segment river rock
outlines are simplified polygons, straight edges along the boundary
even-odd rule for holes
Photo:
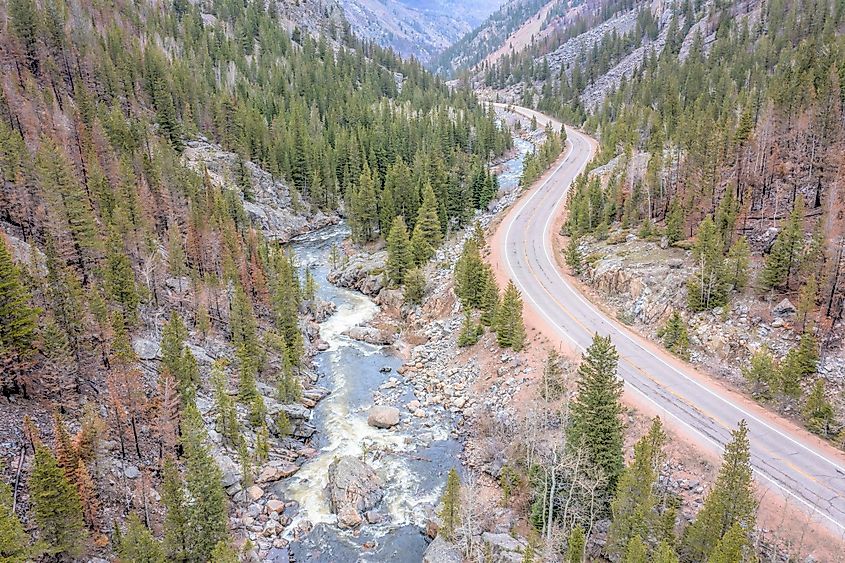
[[[398,424],[400,419],[400,413],[398,409],[394,407],[384,406],[374,406],[369,410],[368,421],[369,425],[377,428],[388,429]]]
[[[438,536],[429,545],[423,556],[422,563],[462,563],[463,559],[459,551],[455,545]]]
[[[278,481],[278,480],[289,477],[298,471],[300,467],[295,464],[287,462],[283,462],[280,466],[275,466],[271,465],[264,468],[256,479],[255,482],[259,484]]]
[[[350,338],[375,345],[388,345],[394,343],[394,335],[387,331],[380,330],[374,327],[364,326],[358,326],[347,330],[345,334]]]
[[[353,505],[349,504],[344,506],[338,513],[338,526],[342,529],[350,529],[358,527],[362,522],[362,518],[360,514]]]
[[[381,480],[372,468],[364,462],[352,456],[344,456],[333,461],[328,470],[328,490],[331,509],[336,514],[340,515],[340,511],[346,506],[350,506],[359,514],[375,507],[383,498],[382,484]]]

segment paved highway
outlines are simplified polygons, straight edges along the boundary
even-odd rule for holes
[[[663,356],[660,352],[596,308],[561,274],[554,260],[551,237],[553,225],[572,182],[594,156],[596,143],[584,134],[567,127],[568,142],[565,157],[545,179],[525,194],[510,211],[498,230],[496,240],[504,268],[519,288],[528,307],[533,307],[545,323],[579,352],[590,345],[594,333],[611,336],[620,356],[619,372],[632,396],[659,414],[666,423],[690,435],[703,445],[720,454],[740,420],[746,419],[749,429],[755,479],[760,489],[778,491],[789,506],[801,508],[816,522],[825,524],[836,536],[845,537],[845,468],[840,456],[810,435],[788,425],[698,374],[690,366]],[[513,110],[529,118],[536,116],[541,127],[549,122],[560,128],[560,123],[538,112],[511,106]]]

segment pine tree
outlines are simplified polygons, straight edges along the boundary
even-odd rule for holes
[[[789,219],[777,236],[760,275],[760,282],[762,286],[769,289],[784,287],[788,288],[791,274],[798,269],[803,248],[804,236],[803,230],[804,208],[803,200],[800,196],[796,201]]]
[[[657,334],[663,341],[663,343],[666,348],[682,358],[688,358],[689,339],[686,324],[678,311],[675,309],[665,325],[659,330]]]
[[[469,311],[465,311],[464,320],[458,336],[457,343],[459,347],[466,347],[471,346],[478,342],[480,334],[480,326],[474,322]]]
[[[567,437],[570,448],[584,448],[591,463],[602,470],[607,480],[607,491],[614,491],[623,468],[622,446],[623,442],[621,417],[622,411],[620,400],[623,385],[617,376],[618,355],[609,336],[603,337],[596,334],[591,345],[583,356],[578,369],[577,393],[571,405],[571,419]]]
[[[37,445],[33,469],[29,480],[30,496],[34,518],[40,532],[40,538],[46,545],[48,552],[57,555],[65,555],[72,558],[78,558],[85,552],[88,538],[83,519],[83,511],[76,488],[71,484],[51,453],[42,445]]]
[[[727,289],[725,282],[723,253],[724,245],[724,240],[712,218],[708,216],[700,224],[693,252],[697,271],[687,282],[688,298],[688,305],[692,311],[698,312],[726,304]]]
[[[583,266],[582,262],[582,258],[579,246],[578,239],[574,236],[570,236],[565,255],[565,260],[573,275],[580,275]]]
[[[494,326],[499,304],[500,306],[499,291],[495,279],[491,271],[487,268],[483,277],[483,287],[480,306],[482,313],[480,320],[483,326]]]
[[[186,498],[190,500],[186,504],[187,525],[185,539],[193,561],[206,561],[218,542],[228,538],[227,497],[222,485],[222,474],[220,468],[209,453],[206,444],[208,440],[201,416],[195,405],[191,404],[186,408],[183,424],[182,443],[185,453],[185,485],[187,492]]]
[[[486,281],[486,266],[483,261],[480,254],[479,240],[473,235],[464,243],[461,255],[455,266],[455,277],[456,293],[465,308],[481,308]]]
[[[108,252],[105,271],[106,288],[112,301],[120,306],[126,319],[130,324],[134,324],[137,319],[138,307],[140,300],[135,283],[135,279],[130,260],[126,253],[123,240],[116,228],[111,227],[108,241]]]
[[[691,560],[701,561],[709,558],[717,548],[718,544],[734,525],[740,528],[744,543],[749,541],[748,535],[754,529],[757,503],[754,495],[747,426],[744,419],[732,434],[732,441],[726,446],[721,467],[715,483],[710,491],[696,520],[687,528],[682,541],[683,554]]]
[[[834,420],[834,410],[832,405],[825,396],[825,380],[820,378],[816,380],[804,406],[802,413],[808,428],[813,432],[825,436],[829,436],[831,432],[831,426]]]
[[[608,533],[606,548],[609,553],[619,556],[626,554],[634,538],[651,538],[657,517],[656,510],[658,501],[655,491],[659,469],[664,457],[662,450],[667,439],[659,418],[655,418],[647,435],[638,441],[634,447],[634,458],[630,466],[626,467],[618,481],[616,493],[611,504],[612,521]]]
[[[211,554],[210,561],[217,563],[239,563],[240,560],[236,551],[229,541],[221,540],[215,547]]]
[[[234,401],[228,391],[228,379],[225,372],[225,363],[221,360],[216,360],[212,366],[210,378],[214,396],[215,407],[217,414],[216,425],[216,429],[230,445],[236,444],[240,436],[240,431],[237,419],[237,413]]]
[[[718,542],[713,552],[708,559],[708,563],[740,563],[747,560],[746,553],[749,549],[749,540],[747,536],[747,532],[738,523],[734,523],[723,537]]]
[[[576,525],[571,531],[567,540],[567,547],[564,561],[567,563],[582,563],[584,560],[584,552],[586,544],[585,532],[581,525]]]
[[[498,344],[504,348],[510,348],[517,352],[521,350],[525,343],[526,335],[522,317],[522,300],[520,294],[511,280],[504,293],[501,304],[498,308],[495,324],[495,328]]]
[[[665,541],[661,541],[658,545],[653,554],[653,563],[679,563],[678,557],[673,547]]]
[[[726,258],[725,271],[726,274],[725,281],[732,289],[741,290],[747,286],[749,277],[750,249],[747,239],[743,236],[738,238],[730,247]]]
[[[685,220],[682,207],[677,201],[677,199],[673,199],[666,218],[665,233],[670,244],[676,243],[684,238],[684,226]]]
[[[627,548],[621,560],[622,563],[647,563],[649,560],[647,547],[642,539],[640,535],[635,535],[628,543]]]
[[[17,515],[13,509],[13,498],[11,487],[4,482],[0,480],[0,561],[7,563],[22,563],[36,559],[40,551],[39,546],[30,545],[30,539]]]
[[[410,247],[410,239],[406,225],[402,216],[396,216],[393,220],[387,239],[387,254],[388,252],[386,267],[388,276],[391,282],[398,285],[402,284],[404,277],[407,272],[413,265],[413,258]]]
[[[742,373],[747,382],[752,386],[752,394],[757,398],[766,399],[770,398],[771,390],[778,388],[779,368],[774,358],[766,347],[761,347],[752,356],[748,365],[742,368]]]
[[[163,548],[169,561],[187,561],[189,554],[189,523],[188,508],[184,488],[184,484],[174,459],[168,455],[164,460],[163,472],[162,501],[166,509],[164,526]]]
[[[418,305],[422,304],[426,288],[426,279],[419,267],[410,269],[405,275],[403,279],[405,286],[403,297],[406,303],[413,305]]]
[[[455,468],[452,468],[448,474],[446,486],[441,499],[441,509],[439,513],[441,524],[439,532],[448,540],[452,539],[455,532],[461,523],[460,509],[461,501],[460,497],[461,491],[461,485],[460,478]]]
[[[21,272],[14,262],[10,251],[5,241],[0,235],[0,357],[7,355],[15,357],[27,356],[31,351],[31,344],[35,336],[36,328],[36,321],[39,311],[31,306],[31,297],[24,284]],[[5,375],[0,381],[5,387]]]
[[[192,401],[199,382],[199,374],[195,359],[189,348],[185,344],[188,334],[187,329],[178,313],[173,312],[162,332],[161,348],[162,362],[162,370],[166,370],[176,380],[179,394],[184,404]]]
[[[438,211],[438,204],[431,184],[426,183],[423,189],[423,199],[416,218],[412,235],[410,241],[410,246],[416,265],[423,265],[433,256],[442,238],[442,234]]]
[[[161,542],[157,541],[150,531],[141,521],[137,514],[131,513],[126,520],[125,530],[120,535],[119,542],[116,542],[116,552],[121,563],[163,563],[167,562]]]

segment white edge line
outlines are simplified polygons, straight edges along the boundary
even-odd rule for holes
[[[523,294],[531,300],[535,307],[559,332],[573,343],[577,350],[585,350],[543,310],[521,284],[512,266],[508,252],[508,244],[512,225],[523,210],[560,170],[574,151],[574,144],[568,138],[569,150],[563,160],[540,186],[534,188],[534,192],[519,207],[510,218],[505,234],[505,257],[511,276]],[[675,372],[762,425],[805,449],[838,469],[842,470],[837,464],[772,427],[688,376],[656,355],[650,354]],[[796,499],[840,529],[845,531],[845,525],[841,524],[807,500],[786,488],[760,468],[755,471],[784,493]],[[674,418],[684,426],[720,450],[724,449],[723,445],[719,444],[674,414],[668,411],[652,398],[627,381],[627,386],[634,390],[660,410]],[[561,276],[556,265],[550,258],[548,251],[548,237],[544,236],[544,252],[559,279],[589,308],[601,317],[605,317]],[[613,327],[633,344],[648,353],[642,346],[618,327]],[[570,186],[566,186],[560,198],[555,203],[553,208],[556,212],[563,198],[567,195]],[[548,234],[548,225],[557,213],[553,212],[544,224],[544,233]],[[585,161],[576,173],[575,178],[583,171],[589,161]],[[511,106],[516,110],[517,106]],[[612,320],[606,319],[612,324]],[[561,127],[565,127],[561,122]]]

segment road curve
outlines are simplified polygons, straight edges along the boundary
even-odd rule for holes
[[[690,366],[664,357],[651,345],[610,318],[589,302],[560,272],[554,258],[551,231],[571,183],[595,155],[596,142],[582,132],[566,127],[568,139],[565,156],[550,174],[521,198],[508,214],[497,230],[496,242],[505,271],[521,291],[527,306],[532,307],[548,326],[580,352],[590,345],[594,333],[610,336],[620,355],[619,373],[625,383],[626,392],[641,400],[670,425],[691,435],[702,445],[720,454],[740,420],[745,419],[749,428],[753,468],[758,488],[778,492],[788,506],[796,506],[807,513],[813,523],[821,523],[838,537],[845,537],[845,467],[841,457],[809,434],[792,429],[735,394],[707,381]],[[548,123],[560,128],[559,122],[531,109],[509,106],[512,110],[529,118],[536,117],[541,126]]]

